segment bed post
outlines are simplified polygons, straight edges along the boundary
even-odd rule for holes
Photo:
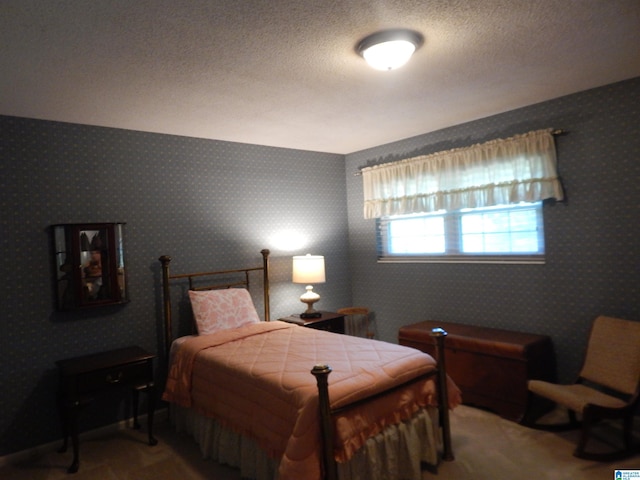
[[[163,300],[163,308],[165,352],[165,362],[169,362],[169,355],[172,337],[171,305],[169,283],[169,264],[171,260],[171,257],[167,255],[163,255],[159,259],[162,265],[162,278]]]
[[[454,460],[451,442],[451,438],[449,416],[449,406],[448,395],[447,376],[446,372],[444,342],[448,332],[441,328],[434,328],[430,334],[434,339],[436,344],[436,358],[438,365],[438,392],[439,414],[442,429],[443,445],[443,459],[449,461]]]
[[[332,370],[330,366],[326,365],[315,365],[310,372],[316,377],[319,396],[319,405],[321,424],[322,444],[323,448],[324,480],[337,480],[337,470],[334,455],[333,434],[332,421],[330,409],[330,404],[328,392],[328,376]]]
[[[269,292],[269,262],[268,258],[270,253],[270,249],[262,249],[261,253],[263,257],[263,285],[264,305],[264,309],[265,321],[268,322],[270,321],[270,315]]]

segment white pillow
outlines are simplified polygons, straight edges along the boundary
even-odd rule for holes
[[[220,330],[235,328],[252,323],[259,323],[260,319],[256,311],[249,293],[245,288],[229,288],[229,289],[198,291],[188,291],[198,332],[200,335],[213,333]]]

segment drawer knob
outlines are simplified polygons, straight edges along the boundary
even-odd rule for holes
[[[122,372],[118,372],[116,375],[108,374],[106,377],[106,382],[111,384],[115,384],[120,382],[122,380],[123,374]]]

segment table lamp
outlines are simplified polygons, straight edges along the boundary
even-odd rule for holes
[[[321,317],[321,313],[313,309],[313,304],[320,300],[320,295],[314,292],[312,284],[321,283],[325,283],[325,276],[324,257],[319,255],[314,255],[308,254],[303,256],[293,256],[293,268],[292,279],[293,283],[307,284],[305,293],[300,296],[300,301],[307,304],[307,309],[304,313],[300,314],[300,318],[317,318]]]

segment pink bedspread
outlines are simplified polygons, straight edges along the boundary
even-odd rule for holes
[[[253,324],[236,329],[190,338],[183,342],[175,352],[162,399],[193,409],[202,414],[217,419],[221,424],[253,439],[272,457],[281,459],[279,474],[280,480],[321,479],[321,453],[316,380],[310,371],[315,364],[329,364],[333,370],[329,377],[329,392],[332,408],[343,406],[393,387],[433,369],[435,362],[432,357],[416,350],[390,343],[324,332],[276,321]],[[430,378],[376,399],[364,407],[349,409],[336,419],[336,460],[347,461],[367,438],[378,433],[387,425],[408,419],[421,407],[436,403],[435,381]],[[450,383],[450,407],[457,405],[460,399],[457,387]]]

